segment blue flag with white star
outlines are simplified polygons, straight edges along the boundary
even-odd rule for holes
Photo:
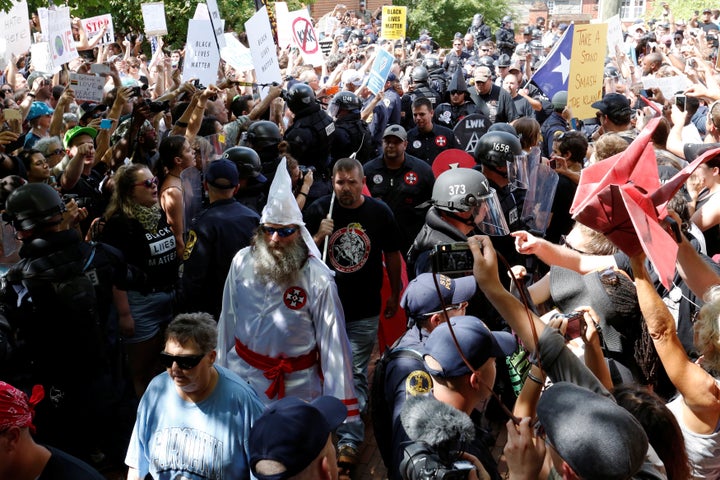
[[[572,51],[574,24],[569,25],[564,34],[553,47],[545,60],[532,76],[530,80],[549,98],[559,91],[568,91],[568,80],[570,72],[570,60]]]

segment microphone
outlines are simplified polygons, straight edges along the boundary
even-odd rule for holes
[[[430,396],[415,396],[407,399],[401,413],[401,422],[409,438],[414,442],[423,442],[439,452],[449,452],[461,450],[461,446],[473,440],[475,436],[475,427],[470,417],[463,412]]]

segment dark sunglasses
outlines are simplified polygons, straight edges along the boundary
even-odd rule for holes
[[[565,235],[561,235],[560,238],[559,245],[563,246],[571,250],[583,255],[588,255],[588,253],[582,250],[578,249],[574,247],[568,243]]]
[[[267,234],[272,236],[273,234],[277,233],[280,238],[284,238],[288,237],[292,235],[298,231],[298,227],[287,227],[277,228],[266,226],[262,226],[261,229]]]
[[[197,355],[175,356],[161,351],[160,356],[160,362],[162,366],[167,369],[172,367],[175,362],[180,369],[187,370],[195,368],[205,356],[205,354]]]
[[[154,178],[144,180],[143,182],[136,183],[135,186],[143,186],[147,188],[152,188],[152,186],[157,186],[158,184],[158,178],[156,177],[152,177]]]
[[[466,92],[460,91],[451,91],[450,94],[453,95],[458,95],[463,94]]]

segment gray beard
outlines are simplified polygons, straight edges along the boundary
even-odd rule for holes
[[[255,263],[255,275],[262,281],[266,282],[270,281],[280,284],[287,284],[294,280],[308,258],[308,248],[304,241],[302,235],[297,235],[296,239],[290,244],[286,246],[281,250],[271,249],[268,245],[265,235],[262,231],[258,230],[254,238],[253,247],[253,256]]]

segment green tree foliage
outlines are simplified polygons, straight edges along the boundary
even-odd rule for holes
[[[696,10],[701,14],[703,10],[708,7],[709,3],[704,0],[672,0],[667,2],[657,1],[652,4],[653,9],[646,11],[645,20],[653,19],[664,22],[667,17],[662,16],[663,11],[662,4],[667,3],[676,21],[682,19],[687,21],[693,17]],[[701,20],[702,15],[698,16]],[[709,8],[717,8],[712,6]]]
[[[408,29],[407,34],[408,38],[417,38],[421,29],[427,28],[434,40],[442,46],[447,47],[451,45],[453,36],[457,32],[465,34],[471,23],[473,15],[481,12],[485,18],[485,23],[491,25],[494,33],[499,24],[499,20],[511,10],[506,0],[497,0],[493,2],[478,2],[474,0],[394,0],[393,5],[404,5],[408,7]]]

